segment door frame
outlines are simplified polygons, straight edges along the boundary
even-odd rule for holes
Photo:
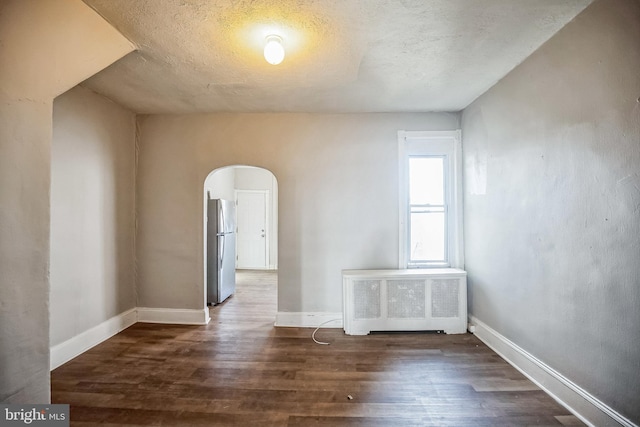
[[[236,206],[236,211],[238,206],[238,197],[239,193],[257,193],[262,194],[264,198],[265,214],[265,256],[264,263],[265,269],[271,269],[271,257],[270,238],[271,230],[270,223],[271,219],[270,208],[270,190],[266,189],[260,190],[234,189],[234,194]],[[236,268],[238,268],[237,264],[238,258],[236,255]],[[237,221],[236,223],[236,237],[237,235]],[[236,238],[236,242],[240,241]],[[237,253],[237,246],[236,251]]]

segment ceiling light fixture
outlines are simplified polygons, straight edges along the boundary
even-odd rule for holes
[[[264,49],[264,54],[265,60],[269,63],[273,65],[278,65],[283,61],[285,54],[284,48],[282,44],[282,38],[276,35],[270,35],[266,37],[266,43]]]

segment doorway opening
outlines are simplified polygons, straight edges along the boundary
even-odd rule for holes
[[[233,165],[214,170],[206,178],[204,184],[204,264],[205,304],[213,306],[224,306],[224,299],[229,293],[237,298],[255,298],[251,293],[260,292],[260,283],[247,284],[246,277],[267,277],[259,274],[246,274],[252,272],[268,272],[270,277],[277,278],[278,258],[278,187],[276,177],[269,170],[257,167],[242,165]],[[233,292],[226,284],[223,301],[218,300],[217,286],[222,290],[225,285],[216,283],[229,280],[229,269],[233,269],[233,277],[240,279],[235,281]],[[277,291],[271,303],[275,307]],[[227,206],[218,212],[216,206]]]

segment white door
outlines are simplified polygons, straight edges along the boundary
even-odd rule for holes
[[[266,269],[268,266],[267,255],[267,192],[263,191],[259,191],[237,190],[237,268],[242,269]]]

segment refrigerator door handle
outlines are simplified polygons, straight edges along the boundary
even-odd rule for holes
[[[221,221],[219,225],[219,231],[223,233],[227,232],[226,231],[225,211],[224,206],[221,202],[220,207],[220,217]]]
[[[220,247],[221,247],[219,251],[219,260],[218,260],[220,269],[222,266],[222,262],[224,258],[225,246],[225,236],[226,235],[223,234],[219,235]]]

